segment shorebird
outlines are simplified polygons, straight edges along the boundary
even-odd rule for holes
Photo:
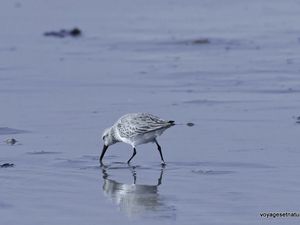
[[[154,142],[157,146],[158,151],[159,151],[162,164],[165,164],[162,153],[161,147],[158,143],[156,138],[161,135],[164,131],[175,124],[175,122],[171,120],[164,120],[156,116],[152,115],[148,113],[131,113],[123,116],[116,121],[114,125],[109,128],[105,129],[105,130],[102,136],[104,143],[103,149],[99,161],[102,166],[102,160],[109,146],[114,144],[118,142],[123,142],[129,144],[133,147],[133,153],[127,162],[129,164],[136,154],[136,146],[150,142]]]

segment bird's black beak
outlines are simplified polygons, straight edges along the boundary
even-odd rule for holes
[[[104,145],[103,148],[99,161],[101,165],[103,165],[102,160],[104,156],[106,151],[108,148],[108,146],[106,145]]]

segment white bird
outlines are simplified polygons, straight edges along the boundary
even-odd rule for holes
[[[130,162],[136,154],[136,146],[142,144],[151,142],[155,142],[161,158],[162,164],[165,164],[162,153],[161,148],[156,139],[159,136],[167,129],[172,126],[176,123],[173,121],[167,121],[155,116],[148,113],[131,113],[125,115],[118,119],[114,125],[109,128],[105,129],[105,130],[102,136],[104,143],[103,149],[99,161],[102,166],[102,160],[109,146],[118,142],[123,142],[129,144],[133,147],[133,154],[127,162],[129,164]]]

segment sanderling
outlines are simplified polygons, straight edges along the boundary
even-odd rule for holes
[[[142,144],[152,142],[156,143],[161,158],[162,164],[165,164],[162,153],[161,148],[156,139],[159,136],[168,128],[176,124],[174,121],[167,121],[155,116],[148,113],[131,113],[123,116],[111,127],[105,130],[102,136],[104,143],[103,149],[99,160],[101,165],[103,164],[102,161],[105,153],[109,146],[118,142],[123,142],[129,144],[133,147],[133,153],[127,162],[129,164],[130,162],[136,154],[136,146]]]

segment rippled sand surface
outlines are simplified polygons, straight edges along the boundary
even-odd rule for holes
[[[0,212],[1,224],[25,225],[40,224],[46,225],[119,224],[270,224],[295,224],[300,218],[264,218],[259,214],[271,212],[299,212],[300,206],[299,120],[300,112],[299,46],[300,30],[298,23],[300,6],[297,1],[195,1],[144,1],[100,1],[76,2],[69,0],[42,2],[30,1],[16,3],[4,0],[0,8],[1,21],[0,44],[0,181]],[[161,166],[156,146],[151,144],[138,146],[136,156],[130,166],[125,163],[133,152],[129,145],[119,144],[110,147],[104,160],[106,166],[100,167],[98,159],[102,147],[101,132],[122,115],[129,112],[148,112],[179,123],[193,123],[195,126],[175,126],[166,131],[159,139],[167,165]],[[74,27],[81,28],[82,36],[60,38],[42,35],[46,32]],[[12,138],[16,140],[16,144],[9,144]]]

